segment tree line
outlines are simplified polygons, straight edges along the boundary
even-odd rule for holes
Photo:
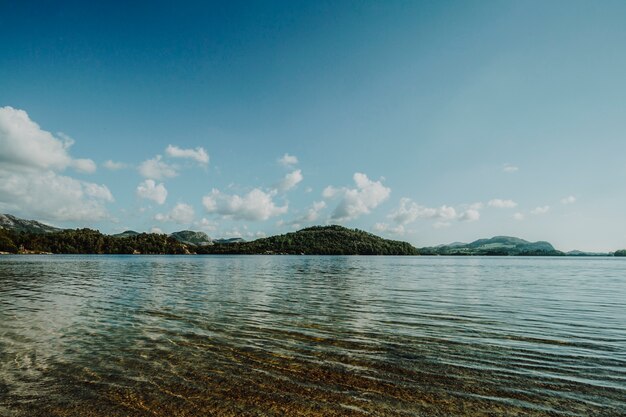
[[[87,229],[65,230],[53,233],[39,234],[12,231],[0,229],[0,251],[12,253],[45,252],[60,254],[187,254],[191,253],[204,254],[296,254],[325,255],[417,255],[419,251],[408,243],[384,239],[369,233],[356,229],[349,229],[339,226],[316,226],[296,232],[256,240],[251,242],[217,243],[213,245],[199,246],[181,243],[172,237],[161,234],[145,233],[132,236],[118,237],[103,234],[96,230]]]

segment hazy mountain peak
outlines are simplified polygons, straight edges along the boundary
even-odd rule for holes
[[[62,229],[47,225],[34,220],[29,220],[21,219],[10,214],[0,214],[0,228],[20,232],[25,232],[37,234],[56,232],[62,230]]]
[[[172,233],[171,236],[177,240],[182,243],[194,245],[205,246],[214,244],[212,240],[206,233],[188,230],[185,230]]]

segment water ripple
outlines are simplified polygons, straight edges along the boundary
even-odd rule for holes
[[[626,262],[616,259],[388,257],[144,256],[5,256],[0,259],[0,416],[131,416],[280,415],[309,416],[419,416],[459,415],[626,416]]]

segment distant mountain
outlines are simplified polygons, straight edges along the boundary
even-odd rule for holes
[[[206,233],[202,232],[198,232],[187,230],[175,232],[170,235],[175,239],[180,242],[186,244],[198,246],[204,246],[213,245],[213,241],[211,239]]]
[[[623,250],[619,250],[615,252],[614,251],[614,256],[619,257],[626,257],[626,249],[621,249]]]
[[[566,252],[567,257],[568,256],[610,256],[610,254],[609,253],[597,252],[587,252],[578,250],[574,250],[572,251]]]
[[[247,242],[242,238],[224,238],[220,239],[215,239],[212,241],[216,244],[225,244],[240,243]]]
[[[124,238],[128,237],[135,236],[139,235],[141,233],[131,230],[127,230],[121,233],[111,235],[112,237],[119,238]]]
[[[295,232],[259,239],[251,242],[217,243],[211,247],[196,248],[198,253],[229,254],[299,254],[322,255],[418,255],[418,250],[408,243],[399,241],[388,240],[360,230],[334,225],[335,226],[319,226],[311,227]]]
[[[549,243],[544,241],[534,242],[530,242],[519,238],[506,236],[498,236],[488,239],[480,239],[467,244],[456,242],[452,244],[434,247],[419,248],[420,254],[427,255],[462,255],[475,256],[479,255],[488,256],[563,256],[563,252],[558,251]]]
[[[0,214],[0,229],[3,229],[16,232],[23,232],[37,234],[52,233],[61,231],[62,229],[47,225],[34,220],[29,220],[21,219],[9,214]]]
[[[442,244],[435,246],[438,247],[447,247],[452,248],[459,247],[467,245],[467,243],[459,242],[452,242],[454,243],[446,244]]]

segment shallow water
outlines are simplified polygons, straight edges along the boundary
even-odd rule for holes
[[[301,415],[340,416],[551,415],[557,416],[626,415],[626,258],[457,258],[435,257],[183,256],[54,256],[0,256],[0,416],[110,416]]]

